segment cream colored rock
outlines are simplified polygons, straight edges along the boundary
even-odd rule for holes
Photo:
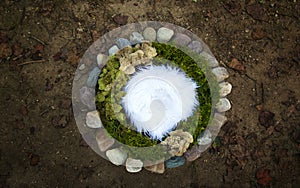
[[[172,136],[178,136],[184,138],[187,142],[192,143],[193,141],[193,137],[190,133],[186,132],[185,132],[181,129],[173,131],[169,134]]]
[[[127,157],[127,153],[122,150],[118,148],[113,148],[115,149],[107,150],[106,153],[107,158],[108,156],[109,161],[110,161],[114,164],[118,166],[123,164],[125,161]]]
[[[135,66],[140,65],[148,65],[152,64],[152,63],[151,59],[157,55],[156,50],[155,48],[151,47],[151,44],[149,43],[143,43],[142,46],[139,44],[138,44],[134,47],[139,49],[138,50],[134,52],[132,48],[128,46],[118,52],[116,55],[119,58],[120,64],[119,70],[123,71],[126,74],[132,74],[136,72]]]
[[[157,54],[156,49],[152,47],[150,43],[145,42],[145,43],[142,44],[142,47],[141,47],[145,54],[147,58],[151,58],[150,59],[156,56]]]
[[[212,68],[212,73],[216,76],[216,80],[219,82],[223,81],[227,78],[229,77],[229,73],[227,71],[224,67],[217,67],[213,69]]]
[[[224,112],[228,111],[231,107],[230,101],[226,98],[222,98],[218,100],[220,101],[216,104],[216,110],[217,108],[218,112]]]
[[[124,72],[126,74],[130,74],[128,75],[135,73],[136,70],[135,70],[134,66],[130,65],[131,66],[128,66]]]
[[[170,132],[170,136],[165,139],[161,144],[168,147],[169,149],[169,151],[168,151],[171,155],[172,156],[182,156],[186,151],[191,143],[193,142],[193,138],[191,134],[187,132],[183,132],[182,130],[177,130]]]
[[[141,171],[143,166],[143,162],[142,161],[138,159],[128,158],[126,161],[126,170],[131,173],[135,173]]]
[[[233,86],[229,83],[227,82],[223,82],[219,84],[220,89],[219,92],[220,96],[223,97],[224,97],[231,93],[232,87]]]

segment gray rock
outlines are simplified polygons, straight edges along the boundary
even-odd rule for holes
[[[98,67],[95,67],[90,73],[88,78],[87,81],[87,85],[90,87],[94,88],[96,86],[98,79],[98,77],[101,71]]]
[[[179,45],[184,46],[186,46],[191,42],[191,38],[190,37],[186,35],[181,33],[177,33],[172,41]]]
[[[160,27],[162,28],[158,29],[157,34],[157,41],[160,42],[167,42],[171,39],[174,34],[174,31],[170,29],[164,27]]]
[[[148,41],[153,42],[156,40],[156,33],[155,29],[151,27],[147,27],[143,32],[144,39]]]
[[[231,93],[232,87],[233,86],[229,83],[227,82],[223,82],[219,84],[220,89],[219,92],[220,96],[223,97],[224,97]]]
[[[126,161],[126,170],[131,173],[135,173],[141,171],[143,166],[143,162],[141,160],[129,158]]]
[[[96,109],[94,98],[95,96],[95,90],[91,88],[89,88],[85,86],[81,88],[79,92],[80,92],[80,99],[83,104],[87,106],[90,110],[92,109]]]
[[[106,151],[106,155],[110,161],[111,162],[116,165],[118,166],[123,164],[125,161],[127,157],[127,153],[122,150],[118,148],[116,148]]]
[[[130,40],[131,44],[134,44],[132,45],[139,43],[143,43],[141,42],[145,39],[144,38],[141,34],[137,32],[133,32],[130,36]]]
[[[118,49],[122,49],[127,46],[130,46],[132,44],[129,42],[130,41],[124,38],[119,38],[116,43],[118,44],[116,45],[120,48]]]
[[[184,164],[185,162],[185,158],[182,156],[175,156],[177,157],[172,157],[166,161],[165,160],[165,164],[166,168],[175,168],[180,166]]]
[[[202,42],[196,41],[192,41],[188,46],[190,49],[196,53],[201,53],[203,49],[203,47],[201,43]]]
[[[210,67],[215,67],[219,66],[219,64],[217,60],[211,55],[204,51],[199,54],[204,57],[207,61],[207,65]]]
[[[201,133],[197,140],[198,141],[198,145],[208,145],[212,143],[212,135],[209,130],[206,129],[202,134]]]
[[[227,71],[224,67],[217,67],[213,69],[212,68],[212,73],[216,76],[216,80],[219,82],[223,81],[227,78],[229,77],[229,73]]]
[[[230,101],[226,98],[222,98],[218,100],[220,101],[216,104],[216,110],[217,108],[218,112],[224,112],[228,111],[231,107]]]
[[[115,139],[114,139],[109,135],[108,134],[104,129],[99,129],[101,130],[97,131],[96,136],[96,140],[99,148],[101,152],[103,152],[110,148],[114,143],[115,141]]]
[[[113,55],[119,51],[119,47],[118,49],[117,45],[113,45],[109,50],[109,55]]]
[[[91,111],[87,113],[86,118],[86,125],[91,128],[100,128],[102,127],[102,123],[100,119],[99,114],[97,110],[93,110],[95,111]]]

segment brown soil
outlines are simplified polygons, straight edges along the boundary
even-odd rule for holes
[[[0,4],[0,117],[1,121],[0,134],[0,187],[168,187],[296,187],[300,185],[299,157],[300,147],[300,40],[300,2],[296,0],[292,1],[257,1],[253,0],[233,1],[209,1],[153,0],[149,1],[125,0],[93,1],[67,0],[63,1],[21,0],[15,1],[3,0]],[[153,174],[145,170],[137,174],[128,174],[124,167],[118,167],[103,159],[90,149],[83,141],[75,123],[71,108],[71,96],[72,82],[78,61],[88,47],[101,35],[123,24],[149,20],[169,22],[187,28],[204,40],[221,64],[228,67],[233,90],[229,98],[232,103],[232,108],[227,114],[229,120],[222,129],[219,136],[220,145],[216,144],[197,160],[175,169],[167,169],[163,175]]]

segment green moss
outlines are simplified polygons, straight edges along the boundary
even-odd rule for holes
[[[122,98],[125,94],[123,89],[130,77],[119,70],[119,60],[117,56],[111,56],[107,62],[99,77],[96,99],[97,110],[100,112],[101,118],[103,125],[109,134],[120,142],[128,146],[145,147],[150,147],[141,153],[151,152],[145,156],[159,156],[159,153],[155,152],[160,150],[153,146],[157,145],[158,141],[149,139],[149,137],[132,130],[132,126],[126,118],[124,110],[120,104]],[[181,128],[193,134],[195,143],[197,138],[207,125],[210,117],[212,103],[211,102],[211,94],[209,85],[204,73],[193,59],[182,51],[173,46],[159,43],[152,43],[152,46],[156,48],[158,54],[154,63],[171,63],[179,67],[190,77],[195,81],[199,87],[197,89],[200,106],[195,112],[193,116],[189,117],[186,121],[183,121],[178,124],[178,128]],[[136,157],[140,154],[129,150],[129,148],[123,148],[128,151],[132,157]],[[204,61],[203,58],[199,57],[198,62]]]

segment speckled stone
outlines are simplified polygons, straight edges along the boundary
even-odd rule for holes
[[[181,46],[186,46],[191,42],[191,38],[190,37],[186,35],[181,33],[177,33],[172,41]]]
[[[98,77],[101,71],[98,67],[95,67],[90,73],[88,78],[87,80],[87,84],[89,87],[93,87],[93,89],[96,85],[98,80]]]
[[[102,123],[99,117],[98,111],[96,110],[92,111],[91,111],[87,113],[86,118],[86,125],[91,128],[100,128],[102,127]]]
[[[128,158],[126,161],[126,170],[131,173],[135,173],[141,171],[143,166],[143,162],[141,160],[137,159]]]
[[[103,152],[110,148],[114,143],[115,141],[115,139],[114,139],[109,135],[108,134],[104,129],[99,129],[101,130],[97,131],[96,136],[96,140],[99,148],[101,152]]]
[[[190,49],[196,53],[201,53],[203,49],[203,47],[201,43],[202,42],[196,41],[192,41],[188,46]]]
[[[171,39],[174,34],[174,31],[170,29],[164,27],[160,27],[162,28],[158,29],[157,34],[157,41],[160,42],[167,42]]]
[[[118,41],[116,42],[118,47],[120,48],[118,49],[122,49],[127,46],[130,46],[132,44],[129,42],[130,41],[124,38],[120,38],[116,40]]]
[[[113,148],[115,149],[108,150],[106,151],[106,155],[110,161],[111,162],[115,165],[117,165],[118,166],[123,164],[127,158],[127,153],[122,150],[118,148]]]
[[[109,51],[109,55],[113,55],[119,51],[119,49],[117,45],[113,45],[108,51]]]
[[[143,43],[141,42],[145,39],[144,38],[141,34],[137,32],[133,32],[130,36],[130,40],[131,44],[134,44],[132,45],[139,43]]]
[[[198,141],[198,145],[208,145],[212,143],[212,135],[210,131],[206,129],[203,133],[201,133],[197,140]]]
[[[143,32],[144,39],[148,41],[153,42],[156,40],[156,33],[155,29],[151,27],[147,27]]]
[[[165,164],[166,168],[175,168],[181,166],[185,163],[185,158],[182,156],[175,156],[177,157],[172,157],[166,161],[165,160]]]
[[[216,110],[217,108],[218,112],[223,112],[228,111],[231,107],[230,101],[226,98],[223,98],[219,99],[219,101],[216,105]]]
[[[229,77],[229,73],[227,71],[224,67],[217,67],[213,69],[212,68],[212,73],[216,76],[216,80],[219,82],[223,81],[227,78]]]
[[[87,106],[90,110],[92,109],[96,109],[95,104],[94,98],[95,96],[95,90],[91,88],[89,88],[85,86],[83,87],[79,90],[80,94],[80,99],[83,104]]]
[[[232,87],[233,86],[229,83],[227,82],[223,82],[219,84],[220,89],[219,92],[220,96],[223,97],[224,97],[231,93]]]

